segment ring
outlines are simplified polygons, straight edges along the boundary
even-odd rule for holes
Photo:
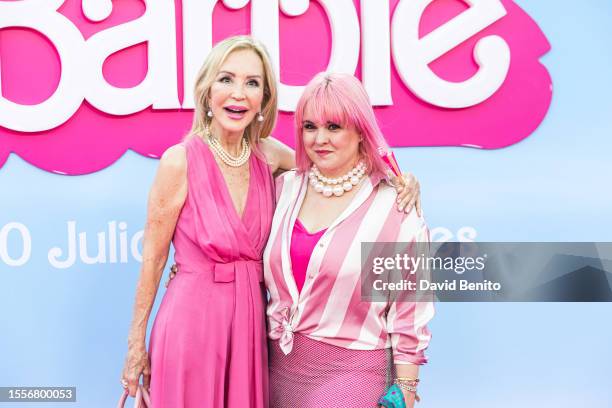
[[[128,387],[128,381],[126,379],[122,378],[120,381],[124,389],[127,389]]]

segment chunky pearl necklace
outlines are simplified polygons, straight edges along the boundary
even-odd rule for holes
[[[315,191],[327,197],[335,196],[340,197],[346,192],[350,191],[354,186],[358,185],[365,173],[366,167],[365,163],[359,162],[355,167],[344,176],[336,178],[328,178],[323,176],[315,164],[313,164],[309,173],[310,184],[313,186]]]
[[[227,152],[225,150],[221,145],[218,139],[212,136],[210,131],[207,127],[205,131],[209,146],[211,147],[223,162],[227,165],[231,167],[239,167],[245,164],[249,159],[251,151],[247,138],[242,140],[242,149],[240,154],[238,157],[234,157]]]

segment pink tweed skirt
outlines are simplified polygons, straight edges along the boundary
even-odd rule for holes
[[[392,374],[392,366],[390,350],[352,350],[320,342],[299,334],[295,334],[293,348],[289,355],[284,355],[276,340],[269,342],[270,400],[270,408],[376,408],[378,399],[385,393]]]

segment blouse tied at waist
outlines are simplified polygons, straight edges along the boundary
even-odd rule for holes
[[[270,340],[278,340],[279,347],[285,355],[289,354],[293,349],[294,331],[294,324],[293,322],[295,314],[290,314],[290,307],[286,307],[280,310],[279,315],[275,318],[270,317],[271,326],[275,326],[269,333]]]

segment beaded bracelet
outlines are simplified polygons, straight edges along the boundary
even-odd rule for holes
[[[395,379],[396,381],[405,382],[413,382],[418,383],[420,380],[417,378],[401,377],[396,377]]]
[[[414,379],[403,377],[399,377],[394,380],[394,384],[398,386],[403,392],[409,392],[415,394],[415,399],[417,402],[420,401],[420,398],[417,394],[417,386],[419,382],[419,379]]]
[[[396,382],[395,384],[403,391],[414,393],[416,393],[416,387],[412,386],[407,384],[401,383]]]

